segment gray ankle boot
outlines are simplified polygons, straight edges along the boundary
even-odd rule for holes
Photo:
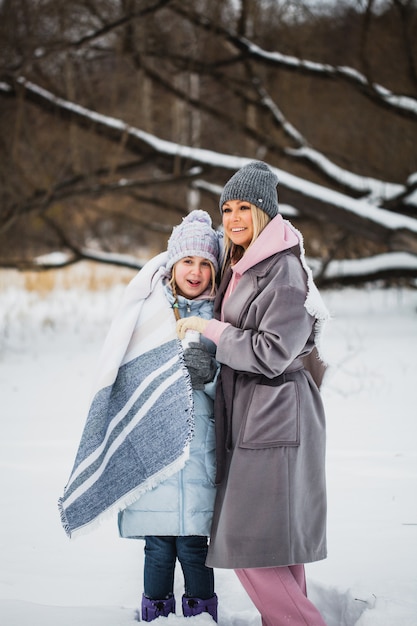
[[[155,600],[150,599],[143,595],[142,598],[142,621],[149,622],[161,616],[167,617],[170,613],[175,613],[175,599],[173,596],[167,599]]]
[[[209,613],[216,623],[217,621],[217,615],[218,599],[216,593],[210,598],[205,600],[198,598],[190,598],[183,595],[182,599],[182,603],[183,613],[184,617],[188,617],[198,615],[205,612]]]

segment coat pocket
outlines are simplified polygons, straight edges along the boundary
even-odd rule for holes
[[[255,386],[253,395],[243,422],[238,446],[242,448],[255,449],[289,446],[298,446],[300,442],[300,404],[298,387],[296,381],[288,381],[276,387],[258,384]]]

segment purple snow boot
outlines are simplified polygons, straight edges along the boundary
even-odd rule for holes
[[[152,600],[143,595],[142,598],[142,621],[149,622],[161,616],[167,617],[170,613],[175,613],[175,599],[173,596],[169,598],[160,600]]]
[[[186,617],[195,616],[205,612],[209,613],[216,623],[217,621],[217,613],[218,599],[216,593],[210,598],[205,600],[198,598],[190,598],[183,595],[182,600],[183,615]]]

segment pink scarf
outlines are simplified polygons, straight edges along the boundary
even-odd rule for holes
[[[300,244],[299,238],[289,223],[282,218],[282,215],[278,214],[265,228],[254,242],[249,246],[244,255],[232,268],[233,273],[223,299],[223,306],[234,290],[243,274],[252,267],[267,258],[277,253]]]

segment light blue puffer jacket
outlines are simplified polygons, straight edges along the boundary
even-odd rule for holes
[[[214,381],[205,385],[205,390],[193,390],[194,412],[195,425],[193,438],[190,445],[190,455],[183,469],[143,495],[119,514],[119,532],[121,537],[130,538],[142,538],[147,535],[170,535],[174,536],[197,535],[209,536],[215,496],[215,442],[213,408],[216,376]],[[178,300],[180,315],[182,317],[197,315],[206,319],[212,319],[213,302],[209,300],[187,300],[179,295]],[[215,344],[202,336],[202,339],[211,354],[215,355]],[[166,286],[166,293],[169,300],[173,304],[172,291]]]

